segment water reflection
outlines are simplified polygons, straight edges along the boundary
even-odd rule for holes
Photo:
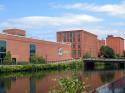
[[[96,92],[97,91],[96,93],[125,93],[125,77],[122,78],[113,82],[109,84],[107,84],[98,88],[97,88]]]
[[[58,81],[60,78],[64,78],[66,77],[71,78],[75,76],[81,81],[86,83],[86,84],[90,86],[87,90],[88,91],[92,90],[93,91],[97,90],[98,92],[99,93],[125,93],[125,92],[115,92],[117,91],[121,91],[125,90],[125,79],[123,78],[122,81],[118,81],[107,86],[106,85],[104,86],[102,85],[106,84],[115,80],[115,81],[118,80],[123,77],[124,77],[125,74],[123,70],[117,71],[113,70],[115,71],[79,71],[73,72],[75,71],[70,71],[52,72],[44,72],[26,73],[22,73],[10,74],[6,75],[2,74],[0,76],[0,93],[48,93],[49,91],[50,90],[56,87],[58,87]],[[103,90],[109,90],[112,92],[107,92]],[[100,86],[103,86],[102,88]],[[102,92],[103,91],[105,92]]]

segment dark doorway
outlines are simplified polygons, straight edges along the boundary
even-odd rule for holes
[[[12,64],[16,64],[16,58],[12,58]]]

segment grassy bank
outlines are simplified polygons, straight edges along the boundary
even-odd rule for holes
[[[35,71],[35,72],[40,70],[44,70],[42,71],[47,70],[62,70],[77,69],[81,69],[82,67],[82,62],[80,61],[75,61],[77,62],[73,62],[69,64],[61,63],[63,64],[34,64],[20,65],[1,65],[0,68],[0,73],[9,72],[23,72],[27,71],[27,72],[31,71]]]

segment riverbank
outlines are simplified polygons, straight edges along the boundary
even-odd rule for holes
[[[34,64],[20,65],[1,65],[0,68],[0,73],[15,72],[29,72],[32,71],[30,72],[34,71],[35,72],[41,70],[45,71],[46,70],[52,70],[53,71],[58,70],[62,70],[77,69],[81,69],[82,67],[82,62],[80,61],[76,61],[71,63],[65,64],[67,63],[55,64]]]

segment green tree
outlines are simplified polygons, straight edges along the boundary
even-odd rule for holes
[[[11,52],[10,54],[9,50],[6,54],[6,56],[4,58],[3,63],[4,65],[8,65],[12,64]]]
[[[123,52],[123,58],[125,58],[125,49]]]
[[[102,46],[100,49],[101,56],[103,56],[105,58],[116,58],[116,57],[115,53],[113,49],[107,46]]]

